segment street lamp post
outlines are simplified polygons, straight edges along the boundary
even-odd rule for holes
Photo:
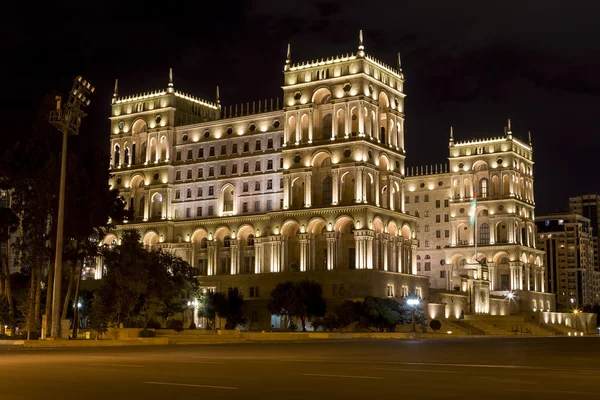
[[[418,297],[411,297],[406,300],[407,306],[408,304],[411,308],[412,322],[412,328],[411,332],[416,332],[416,328],[415,313],[416,307],[419,305],[420,301]]]
[[[67,139],[68,135],[78,135],[80,126],[82,120],[86,115],[82,110],[83,106],[88,106],[90,103],[88,96],[95,91],[94,87],[80,76],[76,76],[73,86],[69,94],[68,102],[61,106],[61,97],[57,95],[57,110],[50,112],[49,122],[63,133],[59,195],[57,223],[57,230],[56,247],[54,269],[54,281],[53,286],[51,336],[52,339],[57,339],[60,334],[60,315],[62,268],[64,212],[66,177],[67,145]]]

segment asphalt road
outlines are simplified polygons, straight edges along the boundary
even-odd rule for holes
[[[405,341],[396,340],[293,343],[256,343],[209,345],[183,345],[179,346],[36,350],[0,347],[0,400],[25,399],[178,399],[400,399],[567,399],[583,396],[600,399],[600,337],[567,338],[486,339],[464,339]]]

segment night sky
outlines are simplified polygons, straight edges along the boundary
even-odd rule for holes
[[[406,145],[408,166],[447,162],[449,125],[453,125],[456,140],[502,135],[509,117],[514,136],[526,138],[528,129],[533,135],[537,215],[568,206],[568,196],[584,192],[599,192],[598,168],[600,96],[600,2],[544,0],[490,2],[476,1],[301,1],[198,1],[188,4],[171,1],[159,3],[143,2],[123,5],[118,2],[71,2],[57,1],[34,6],[32,2],[10,2],[5,7],[1,25],[3,97],[3,143],[9,148],[11,142],[29,132],[43,96],[55,90],[69,91],[74,76],[81,74],[97,87],[75,146],[90,146],[108,151],[110,102],[115,78],[119,79],[120,95],[167,88],[168,68],[173,67],[175,88],[214,101],[216,84],[221,88],[221,102],[226,105],[281,96],[286,45],[291,42],[292,63],[357,51],[358,29],[364,29],[365,52],[395,67],[397,51],[401,51],[405,78]]]

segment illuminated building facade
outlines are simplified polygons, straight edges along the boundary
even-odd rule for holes
[[[120,190],[135,218],[104,238],[103,244],[118,243],[120,230],[138,229],[145,246],[167,250],[181,256],[197,269],[201,286],[214,291],[236,286],[248,301],[251,314],[251,327],[279,327],[266,312],[265,302],[278,282],[307,279],[321,282],[328,303],[374,295],[380,297],[402,297],[413,291],[424,299],[429,299],[429,277],[418,273],[418,216],[407,212],[405,200],[414,194],[406,191],[408,183],[417,181],[406,178],[404,135],[404,79],[399,54],[397,68],[389,67],[365,53],[361,32],[357,53],[308,62],[292,63],[289,46],[284,67],[283,100],[267,100],[226,107],[221,105],[218,88],[215,102],[198,99],[175,89],[171,72],[167,89],[121,98],[116,84],[112,105],[110,142],[112,157],[110,186]],[[519,250],[526,250],[527,266],[541,265],[531,244],[523,242],[508,221],[516,223],[533,218],[533,191],[515,196],[516,184],[511,180],[506,198],[506,239],[515,250],[507,254],[513,288],[518,289],[516,262],[522,260]],[[460,178],[459,196],[454,198],[451,190],[444,195],[452,212],[459,213],[461,203],[469,203],[465,171],[446,174],[447,185]],[[461,216],[452,217],[455,252],[444,257],[459,266]],[[528,146],[515,141],[512,150],[497,149],[510,163],[526,158]],[[450,167],[457,168],[461,162],[472,167],[473,158],[462,152],[472,147],[458,143],[450,149],[460,149]],[[521,166],[530,168],[530,162],[519,162],[518,167],[508,166],[510,179],[531,179],[531,170],[521,172]],[[96,269],[96,278],[102,278],[102,268]],[[472,312],[487,312],[487,308],[478,309]],[[490,261],[501,256],[490,255]]]

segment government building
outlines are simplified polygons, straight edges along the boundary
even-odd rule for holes
[[[283,100],[260,100],[234,106],[222,106],[217,88],[215,100],[203,100],[178,90],[171,71],[166,89],[121,97],[116,83],[111,108],[111,188],[118,188],[135,217],[104,238],[103,245],[116,244],[123,229],[137,229],[148,248],[159,248],[179,255],[197,269],[201,288],[218,291],[236,286],[248,301],[252,328],[278,327],[278,319],[267,314],[265,305],[273,288],[279,282],[309,279],[321,282],[328,304],[369,296],[402,297],[413,291],[426,302],[445,303],[447,318],[462,313],[502,314],[512,312],[507,293],[519,292],[528,303],[527,310],[554,310],[554,297],[545,293],[543,252],[535,248],[532,146],[513,137],[510,128],[501,137],[463,142],[450,141],[449,165],[410,171],[405,167],[404,78],[399,57],[394,68],[366,54],[361,33],[356,53],[303,62],[292,62],[289,45],[283,71]],[[475,188],[479,188],[477,236],[469,223],[469,207]],[[97,280],[103,276],[102,260],[94,272]],[[475,236],[478,242],[478,253],[474,254]]]

